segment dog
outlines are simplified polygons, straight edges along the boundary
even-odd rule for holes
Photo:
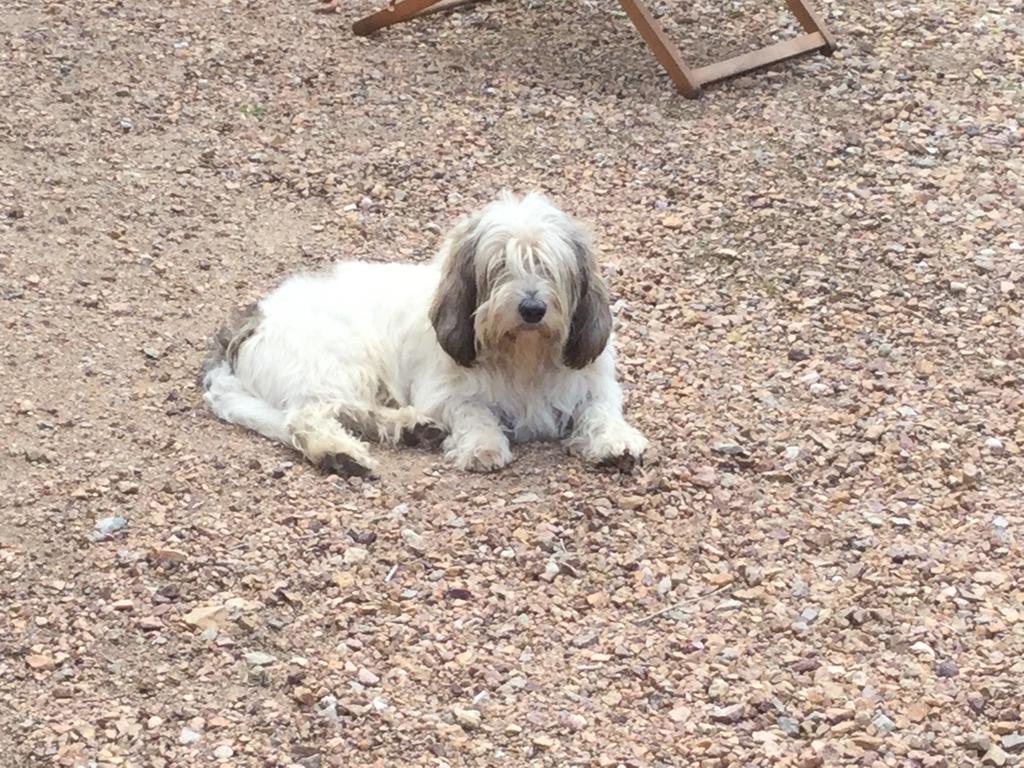
[[[205,401],[216,416],[293,447],[324,471],[345,476],[373,476],[378,466],[367,441],[443,448],[448,460],[462,470],[491,472],[512,461],[511,442],[562,439],[569,451],[594,464],[612,464],[627,470],[641,462],[648,442],[622,415],[622,392],[615,375],[611,310],[588,230],[539,193],[520,198],[504,192],[497,200],[461,220],[447,236],[431,264],[340,262],[327,272],[294,275],[219,331],[201,372]]]

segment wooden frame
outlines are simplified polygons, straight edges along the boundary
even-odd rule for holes
[[[471,4],[482,0],[390,0],[387,7],[355,22],[352,28],[354,33],[358,36],[367,36],[378,30],[416,17],[451,9],[459,6]]]
[[[817,13],[810,8],[806,0],[786,0],[786,4],[804,30],[803,34],[789,40],[779,42],[751,52],[697,68],[691,68],[685,63],[679,50],[669,38],[642,0],[618,0],[626,13],[674,84],[677,91],[688,98],[698,98],[704,85],[722,80],[816,51],[829,55],[835,48],[834,40]],[[480,1],[476,0],[389,0],[388,7],[355,22],[352,29],[356,35],[365,36],[383,28],[420,16]]]

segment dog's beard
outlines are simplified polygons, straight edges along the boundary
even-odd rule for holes
[[[490,366],[506,371],[510,377],[517,378],[534,375],[543,370],[553,367],[561,357],[562,342],[558,334],[547,328],[529,328],[525,329],[512,330],[503,335],[498,344],[483,351],[481,361]]]
[[[478,310],[475,326],[481,362],[517,372],[536,370],[547,366],[560,359],[567,334],[559,301],[549,301],[548,315],[539,323],[529,325],[521,319],[516,308],[518,303],[516,295],[510,292],[511,299],[498,295]]]

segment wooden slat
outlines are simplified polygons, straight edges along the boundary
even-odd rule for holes
[[[819,32],[823,37],[826,43],[822,50],[829,55],[835,48],[834,40],[818,13],[804,0],[786,0],[787,5],[806,33]]]
[[[632,22],[636,27],[659,62],[669,75],[678,92],[689,98],[696,98],[700,92],[700,85],[684,62],[678,49],[667,36],[660,24],[656,21],[647,7],[639,0],[619,0],[621,4]]]
[[[694,70],[693,75],[700,84],[711,83],[774,64],[806,53],[824,48],[827,44],[825,38],[819,32],[804,34],[789,40],[779,42],[761,49],[702,67]]]
[[[386,8],[359,20],[354,23],[352,28],[354,33],[359,36],[366,36],[382,28],[393,25],[417,16],[432,6],[442,2],[442,0],[399,0],[392,7]]]

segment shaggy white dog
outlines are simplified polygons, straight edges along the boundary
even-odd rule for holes
[[[459,469],[493,471],[511,462],[510,441],[565,439],[566,447],[591,462],[630,466],[641,459],[648,441],[622,418],[622,392],[615,378],[610,309],[586,230],[538,193],[520,199],[506,195],[455,225],[432,264],[339,263],[326,273],[294,275],[220,333],[202,372],[206,401],[217,416],[294,447],[324,470],[347,475],[369,475],[377,467],[364,440],[442,447]]]

